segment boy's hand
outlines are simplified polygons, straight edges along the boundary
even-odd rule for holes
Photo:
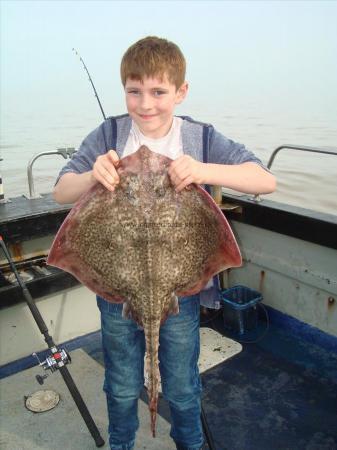
[[[188,155],[182,155],[171,163],[169,168],[168,173],[175,188],[178,193],[191,183],[202,184],[202,176],[204,163],[199,162]]]
[[[93,167],[93,177],[102,184],[109,190],[113,192],[116,186],[120,182],[119,176],[116,170],[119,164],[119,158],[117,154],[114,150],[109,150],[106,154],[98,156],[95,163]]]

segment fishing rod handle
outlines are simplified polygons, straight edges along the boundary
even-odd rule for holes
[[[59,368],[61,374],[77,406],[80,413],[86,424],[88,429],[92,436],[95,441],[97,447],[101,447],[106,443],[101,436],[99,431],[95,423],[92,418],[88,409],[80,393],[77,388],[69,371],[67,367],[64,366]]]

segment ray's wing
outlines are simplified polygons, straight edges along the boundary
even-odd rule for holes
[[[116,265],[112,263],[116,257],[116,252],[123,248],[123,244],[118,247],[118,240],[114,239],[120,231],[117,216],[114,214],[118,208],[116,196],[98,183],[81,197],[72,209],[61,226],[55,238],[48,255],[47,264],[58,267],[72,274],[81,282],[97,294],[113,302],[124,302],[124,296],[116,278],[115,288],[113,288],[110,281],[114,276],[111,272]],[[110,272],[110,278],[106,275]],[[119,284],[123,284],[121,280]]]
[[[198,235],[198,247],[193,249],[191,257],[192,259],[201,252],[204,263],[201,274],[197,279],[188,283],[179,291],[179,295],[191,295],[200,291],[212,277],[222,271],[232,267],[239,267],[242,263],[241,253],[231,228],[227,220],[220,209],[209,194],[203,188],[196,186],[196,191],[200,203],[195,210],[195,221],[200,224],[196,228]],[[186,202],[186,208],[188,209],[192,202]],[[203,253],[201,249],[204,249]]]

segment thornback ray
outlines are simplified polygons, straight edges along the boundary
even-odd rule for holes
[[[133,319],[144,329],[146,344],[146,365],[149,378],[148,385],[149,406],[151,417],[151,428],[154,437],[158,398],[159,376],[158,350],[160,326],[170,314],[177,314],[179,310],[177,297],[196,294],[205,287],[212,276],[230,267],[238,267],[242,263],[239,249],[231,229],[225,217],[210,195],[201,187],[193,184],[177,194],[169,178],[168,169],[172,160],[141,146],[135,153],[120,160],[117,171],[121,180],[112,193],[99,182],[80,197],[75,204],[58,231],[49,253],[47,263],[71,273],[82,283],[107,301],[117,303],[124,302],[123,315]]]

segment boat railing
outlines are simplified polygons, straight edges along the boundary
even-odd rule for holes
[[[285,149],[289,149],[299,151],[303,151],[315,153],[328,154],[337,156],[337,148],[336,151],[326,150],[316,147],[306,146],[302,146],[290,144],[283,144],[275,149],[272,153],[267,164],[267,168],[270,169],[275,159],[277,154],[282,150]],[[257,201],[261,201],[260,195],[258,194],[254,196],[254,201],[259,202]]]
[[[32,170],[33,163],[40,157],[47,155],[52,155],[56,154],[61,155],[64,159],[71,158],[76,151],[76,149],[72,147],[66,148],[59,148],[55,151],[42,152],[35,155],[31,159],[28,164],[27,171],[29,190],[29,199],[33,199],[42,197],[40,195],[35,193],[35,189]],[[295,145],[291,144],[283,144],[275,149],[272,153],[267,164],[267,168],[270,169],[277,155],[281,150],[288,149],[292,150],[333,155],[337,156],[337,151],[327,150],[316,147]],[[261,201],[260,194],[256,194],[252,199],[257,202]]]
[[[39,158],[43,156],[50,155],[61,155],[64,159],[71,158],[76,151],[76,149],[72,147],[68,147],[66,148],[59,148],[55,151],[51,151],[41,152],[33,156],[29,162],[27,167],[27,171],[29,191],[29,199],[33,199],[40,198],[40,195],[35,193],[35,189],[32,169],[35,161]]]

